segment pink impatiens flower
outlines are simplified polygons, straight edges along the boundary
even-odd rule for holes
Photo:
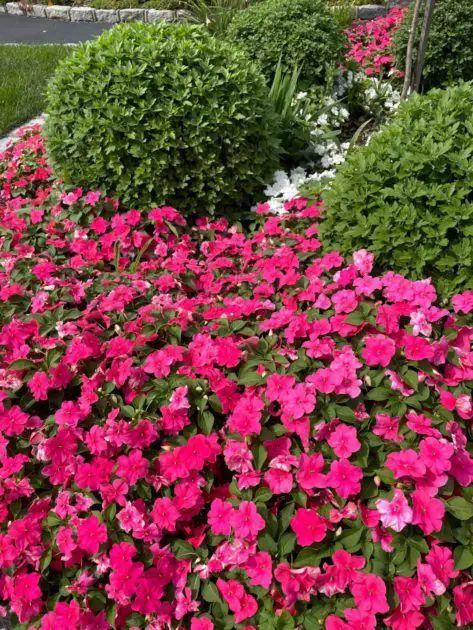
[[[362,356],[370,367],[378,365],[385,367],[389,364],[396,351],[395,342],[390,338],[384,335],[379,334],[377,335],[373,335],[365,338],[365,346],[362,352]]]
[[[425,598],[416,579],[407,577],[398,576],[394,578],[394,589],[399,600],[401,612],[406,613],[414,610],[418,610],[425,602]]]
[[[424,534],[429,535],[434,532],[442,529],[443,518],[445,513],[445,506],[442,501],[430,496],[428,491],[421,489],[417,489],[411,495],[413,503],[413,511],[412,524],[417,525],[423,530]]]
[[[253,540],[257,535],[265,526],[265,521],[258,513],[255,504],[250,501],[242,501],[239,506],[237,511],[234,512],[231,518],[231,523],[235,531],[235,534],[238,539],[245,540]]]
[[[298,470],[296,474],[296,479],[301,488],[305,491],[317,488],[325,488],[327,481],[327,477],[323,474],[324,464],[323,456],[319,453],[311,455],[302,454],[300,458]]]
[[[378,499],[376,502],[377,509],[380,515],[381,521],[385,527],[389,527],[399,533],[408,524],[412,522],[413,513],[404,495],[401,490],[397,489],[394,492],[394,497],[392,501],[382,499]]]
[[[319,516],[315,510],[309,509],[299,508],[291,521],[291,527],[296,534],[298,544],[302,546],[308,546],[316,542],[322,541],[325,537],[327,529],[325,521]]]
[[[341,458],[349,458],[352,454],[356,452],[362,447],[357,437],[357,432],[355,427],[344,425],[346,424],[341,424],[336,427],[327,440],[328,444],[332,447],[336,455]]]
[[[360,482],[363,476],[363,471],[358,467],[350,463],[346,459],[332,462],[329,473],[327,477],[327,486],[335,489],[337,493],[341,498],[345,499],[360,492],[361,488]]]
[[[381,577],[368,573],[364,574],[360,573],[355,576],[350,589],[356,604],[359,609],[373,614],[384,613],[390,609],[386,598],[386,586]]]
[[[233,506],[229,503],[218,498],[215,498],[212,502],[207,518],[208,522],[210,525],[212,533],[215,535],[223,534],[224,535],[229,535],[232,527],[231,520],[234,510]]]
[[[97,553],[101,544],[107,541],[107,529],[105,524],[99,522],[97,516],[93,515],[85,519],[80,520],[77,525],[77,543],[79,547],[88,553],[93,554]]]

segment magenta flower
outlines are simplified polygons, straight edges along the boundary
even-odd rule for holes
[[[412,522],[413,512],[401,490],[395,489],[392,501],[381,499],[376,500],[376,506],[379,513],[383,526],[392,528],[394,531],[399,532],[408,524]]]
[[[239,506],[237,511],[234,512],[231,517],[231,523],[237,538],[243,540],[249,539],[250,540],[254,539],[257,535],[265,526],[265,521],[258,513],[255,504],[250,501],[242,501]]]
[[[325,537],[327,529],[325,521],[319,516],[315,510],[299,508],[291,521],[291,527],[296,534],[298,544],[302,546],[308,546],[316,542],[322,541]]]

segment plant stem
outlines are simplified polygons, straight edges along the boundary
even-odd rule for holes
[[[412,59],[418,21],[422,0],[415,0],[415,2],[409,33],[409,37],[406,58],[405,74],[403,88],[401,95],[401,99],[406,99],[409,93],[409,89],[411,85],[412,73],[413,59]]]

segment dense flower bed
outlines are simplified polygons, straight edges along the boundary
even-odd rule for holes
[[[435,305],[436,293],[429,281],[411,282],[396,274],[372,275],[372,255],[361,249],[347,263],[336,252],[321,254],[316,225],[322,209],[301,199],[287,203],[288,215],[267,217],[262,205],[251,236],[221,220],[190,225],[171,207],[117,212],[118,205],[92,191],[65,192],[46,167],[42,137],[35,133],[0,156],[0,402],[0,598],[25,626],[53,630],[124,628],[309,628],[374,630],[378,623],[395,629],[464,627],[473,624],[473,462],[471,444],[473,356],[471,352],[473,293],[454,296],[452,311]]]
[[[379,17],[369,22],[357,21],[346,31],[351,47],[347,54],[347,59],[352,59],[362,66],[367,75],[379,74],[384,75],[394,74],[401,75],[403,74],[395,69],[394,43],[393,36],[406,14],[407,8],[399,6],[392,8],[385,17]]]

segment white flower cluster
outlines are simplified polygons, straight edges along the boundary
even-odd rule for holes
[[[284,208],[284,202],[291,200],[298,196],[298,191],[300,187],[307,179],[307,172],[302,168],[296,168],[289,174],[282,170],[278,170],[274,175],[274,180],[272,185],[268,186],[265,190],[265,195],[268,197],[267,202],[269,204],[270,210],[273,214],[283,214],[287,211]]]
[[[274,183],[266,188],[265,192],[271,212],[278,214],[285,214],[284,203],[297,196],[300,188],[306,181],[329,181],[335,176],[337,167],[345,161],[351,142],[338,142],[341,126],[349,119],[349,109],[342,103],[341,99],[355,98],[358,105],[380,125],[387,121],[395,112],[400,102],[400,94],[390,83],[364,74],[349,72],[336,74],[331,95],[324,98],[322,103],[316,103],[310,93],[301,92],[296,95],[295,102],[299,116],[311,125],[312,151],[316,158],[309,168],[311,172],[307,173],[303,168],[296,168],[288,174],[280,169],[274,176]],[[370,137],[365,142],[369,143]]]

